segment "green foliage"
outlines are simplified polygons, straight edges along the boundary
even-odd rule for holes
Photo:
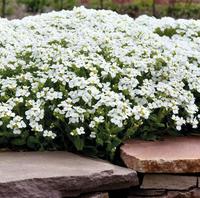
[[[199,4],[189,3],[179,3],[166,5],[166,4],[161,5],[156,3],[155,10],[152,9],[152,5],[153,1],[151,0],[134,0],[133,2],[124,4],[115,3],[111,0],[90,0],[89,3],[84,5],[88,7],[98,9],[103,7],[105,9],[109,9],[114,10],[120,13],[128,14],[133,17],[137,17],[138,15],[145,14],[152,15],[156,14],[157,17],[167,16],[171,16],[177,18],[200,18],[200,11],[199,13],[200,6]],[[71,9],[75,6],[80,6],[81,4],[79,0],[0,0],[1,16],[8,16],[14,14],[18,12],[18,8],[15,12],[16,3],[19,5],[17,6],[25,5],[28,12],[36,13],[41,12],[45,12],[48,10],[54,10]],[[5,4],[5,8],[1,7]]]
[[[23,4],[25,4],[27,8],[27,11],[29,12],[38,13],[36,12],[41,12],[43,10],[44,6],[48,5],[48,0],[19,0],[16,2]]]

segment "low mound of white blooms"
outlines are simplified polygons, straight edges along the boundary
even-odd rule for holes
[[[80,7],[70,11],[53,12],[36,16],[27,17],[21,20],[14,20],[0,19],[0,146],[4,145],[3,137],[7,141],[17,145],[26,145],[29,141],[33,146],[37,141],[43,149],[48,142],[66,145],[73,143],[76,148],[80,150],[86,147],[94,146],[98,149],[111,153],[115,152],[117,146],[125,139],[136,136],[145,137],[150,137],[158,132],[164,134],[168,131],[177,131],[181,134],[184,127],[197,128],[200,121],[199,109],[200,99],[200,20],[175,20],[171,18],[156,19],[152,17],[142,16],[135,20],[125,15],[120,15],[114,12],[102,10],[97,11]]]

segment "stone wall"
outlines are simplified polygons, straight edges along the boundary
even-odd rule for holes
[[[199,184],[198,175],[187,175],[165,174],[144,174],[142,180],[141,184],[139,187],[130,189],[128,194],[128,198],[140,198],[144,197],[148,198],[152,197],[159,198],[200,198],[200,188]]]
[[[67,198],[71,197],[82,198],[171,198],[200,198],[200,138],[194,137],[181,137],[177,138],[168,138],[163,141],[150,142],[135,140],[129,141],[121,147],[121,157],[128,168],[120,167],[105,161],[81,156],[66,152],[0,152],[0,198]]]
[[[132,140],[125,143],[121,148],[121,157],[126,165],[128,167],[133,169],[137,171],[139,176],[140,184],[138,187],[130,189],[128,193],[128,198],[140,198],[144,197],[148,198],[152,197],[159,198],[200,198],[200,181],[199,177],[200,169],[200,137],[194,137],[168,137],[161,141],[150,141]]]
[[[110,196],[107,192],[129,188],[138,185],[138,180],[137,173],[133,170],[122,167],[116,166],[108,162],[102,160],[85,157],[66,152],[0,152],[0,198],[73,198],[107,198]]]

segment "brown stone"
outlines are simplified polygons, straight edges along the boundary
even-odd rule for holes
[[[129,197],[139,196],[146,197],[155,197],[162,196],[166,195],[166,190],[162,190],[150,189],[144,190],[146,189],[138,189],[136,190],[134,189],[129,192]]]
[[[107,193],[92,193],[94,194],[89,194],[80,196],[79,198],[109,198],[109,194]]]
[[[129,194],[128,198],[200,198],[200,189],[198,188],[194,188],[196,189],[193,189],[185,191],[168,191],[148,190],[141,189],[139,192],[138,190],[131,192],[133,193]]]
[[[188,190],[192,188],[197,187],[197,177],[193,176],[186,176],[176,175],[158,174],[145,174],[143,180],[142,184],[140,188],[143,189],[157,189],[176,190]]]
[[[65,152],[2,152],[0,155],[0,198],[51,198],[72,197],[76,197],[83,193],[98,192],[127,188],[131,186],[138,185],[138,180],[136,172],[128,169],[113,165],[107,162],[100,160],[88,158]]]
[[[146,173],[195,173],[200,172],[200,137],[169,137],[162,141],[153,141],[131,140],[127,141],[121,148],[121,157],[126,165],[131,168],[139,172]]]
[[[191,192],[189,191],[184,192],[178,191],[169,191],[166,197],[167,198],[196,198],[194,197],[193,197]]]
[[[200,189],[196,188],[189,191],[169,191],[167,194],[166,198],[200,198]]]
[[[166,195],[156,196],[144,196],[140,195],[142,196],[138,195],[129,195],[128,198],[167,198]],[[177,197],[176,196],[176,198],[177,198]],[[178,198],[179,198],[179,197],[178,196]]]
[[[191,197],[194,198],[200,198],[200,188],[195,188],[197,189],[193,189],[191,192]]]
[[[187,191],[168,191],[167,196],[164,198],[200,198],[200,190],[197,188]]]

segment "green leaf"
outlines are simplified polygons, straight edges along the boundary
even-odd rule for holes
[[[124,128],[120,127],[122,128],[118,127],[115,127],[111,129],[111,133],[114,134],[118,133],[122,131],[123,131]]]
[[[26,140],[22,138],[16,138],[18,139],[13,139],[11,142],[12,145],[18,146],[22,146],[26,144]]]
[[[119,146],[120,145],[122,141],[118,138],[117,137],[113,139],[112,142],[112,146],[115,147]]]
[[[155,141],[157,138],[158,137],[154,134],[150,133],[146,133],[142,136],[143,138],[144,139],[149,141],[152,140],[150,141]]]
[[[135,127],[131,127],[127,129],[124,135],[124,139],[123,137],[124,140],[131,137],[133,134],[134,136],[135,131],[136,133],[137,127],[133,126]]]
[[[97,137],[96,142],[97,144],[103,146],[104,143],[102,139],[98,138]]]
[[[73,141],[73,142],[75,146],[78,151],[83,150],[84,144],[84,139],[82,139],[79,137],[75,137]]]
[[[165,124],[163,123],[156,123],[155,126],[161,128],[165,128]]]
[[[38,149],[40,147],[40,143],[38,139],[39,138],[33,137],[35,136],[30,136],[27,141],[27,146],[32,149]]]

